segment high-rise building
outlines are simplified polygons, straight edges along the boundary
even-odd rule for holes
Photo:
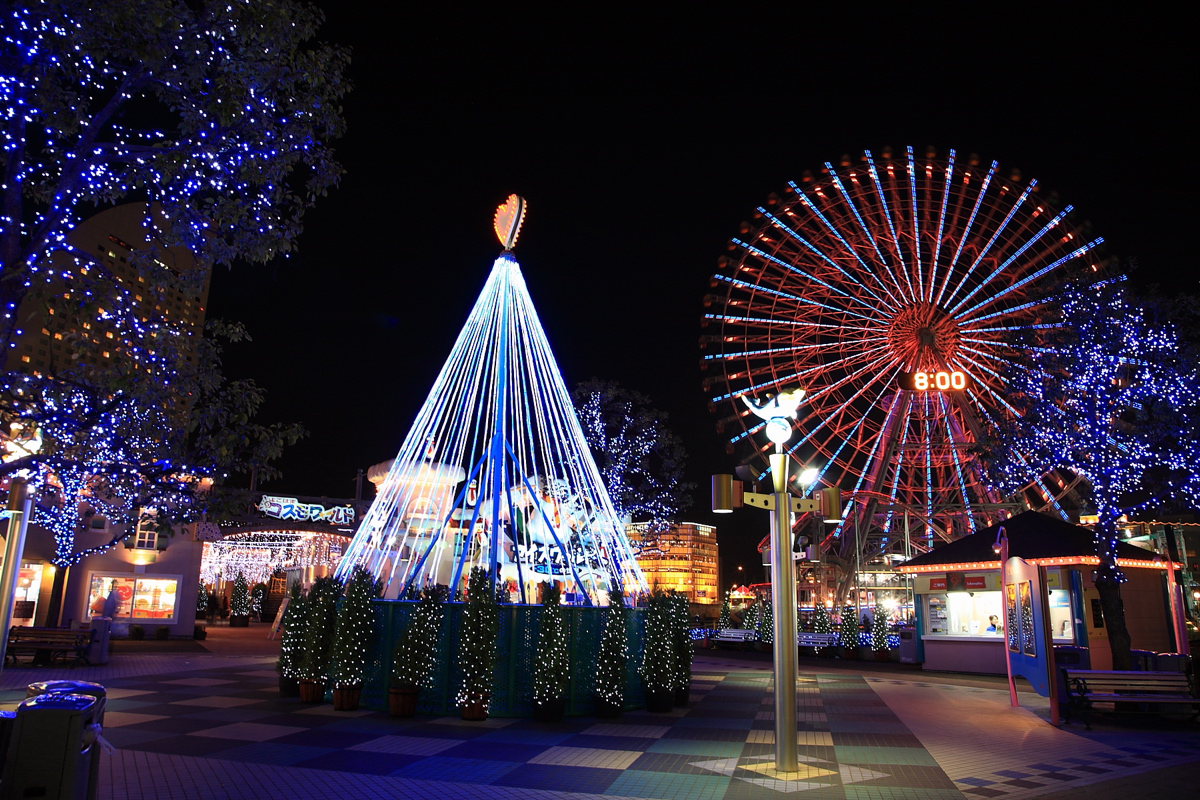
[[[650,531],[647,523],[632,523],[626,526],[626,532],[647,582],[651,588],[674,591],[687,595],[693,604],[716,604],[722,601],[718,586],[718,556],[717,531],[714,526],[688,522],[674,523],[662,531]]]
[[[128,203],[101,212],[80,223],[68,238],[68,243],[79,252],[96,256],[98,264],[78,263],[64,253],[54,259],[55,278],[46,284],[33,287],[18,309],[18,331],[4,360],[5,370],[48,375],[59,373],[70,360],[83,358],[100,365],[134,346],[153,347],[153,342],[133,341],[132,334],[114,321],[107,321],[120,293],[125,295],[124,303],[140,321],[162,320],[184,335],[199,335],[203,328],[209,288],[209,274],[186,247],[155,247],[153,267],[171,273],[170,278],[184,276],[184,280],[155,280],[155,269],[140,271],[134,262],[135,253],[145,254],[152,241],[145,225],[146,205],[141,203]],[[109,299],[98,296],[89,301],[99,309],[90,319],[69,312],[81,304],[80,286],[94,284],[92,270],[106,270],[108,279],[97,284],[112,293]]]

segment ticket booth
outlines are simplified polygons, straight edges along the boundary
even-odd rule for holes
[[[1045,590],[1048,595],[1048,622],[1053,646],[1068,645],[1089,648],[1092,669],[1111,669],[1111,653],[1092,573],[1099,560],[1094,556],[1092,531],[1032,510],[923,554],[898,567],[900,571],[914,575],[915,611],[920,642],[918,655],[924,669],[1005,675],[1005,640],[999,556],[993,550],[998,528],[1003,524],[1008,538],[1010,555],[1045,568]],[[1118,562],[1128,578],[1121,591],[1134,648],[1157,652],[1177,650],[1168,602],[1166,564],[1152,552],[1123,543],[1118,546]]]

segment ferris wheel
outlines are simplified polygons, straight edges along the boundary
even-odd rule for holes
[[[838,485],[847,496],[843,521],[829,535],[837,538],[849,524],[893,544],[911,519],[919,547],[968,533],[997,519],[1009,504],[1062,512],[1063,500],[1074,489],[1071,476],[1029,474],[1027,488],[1016,497],[1001,497],[992,487],[977,450],[990,427],[1020,411],[1011,397],[1009,375],[1025,366],[1042,330],[1057,324],[1053,308],[1054,287],[1069,277],[1103,270],[1099,239],[1084,234],[1070,206],[1058,207],[1040,193],[1037,182],[973,157],[929,151],[920,157],[909,147],[825,164],[821,173],[790,184],[782,196],[772,195],[731,241],[729,255],[721,258],[704,317],[703,356],[709,400],[721,418],[719,427],[754,478],[763,479],[769,469],[761,420],[748,410],[748,402],[799,386],[807,392],[788,453],[818,474],[810,488]]]

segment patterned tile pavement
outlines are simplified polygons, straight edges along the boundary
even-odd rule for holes
[[[855,799],[1026,798],[1086,787],[1122,775],[1200,760],[1200,732],[1185,726],[1059,730],[1044,722],[1040,698],[1022,693],[1023,709],[1011,709],[1002,684],[986,679],[941,681],[916,672],[863,674],[812,661],[803,668],[799,688],[800,772],[781,775],[775,772],[770,664],[733,655],[702,653],[697,658],[690,706],[665,715],[631,711],[615,721],[575,717],[553,725],[505,718],[470,724],[456,718],[393,719],[377,711],[336,712],[328,705],[309,706],[277,696],[276,676],[267,657],[130,655],[114,661],[110,676],[103,667],[61,670],[6,669],[0,678],[0,704],[13,707],[29,681],[58,677],[98,680],[110,689],[105,735],[114,748],[105,758],[100,796],[107,798],[246,798],[336,796],[341,800],[359,797],[466,798],[654,798],[662,800],[743,800],[786,797]]]

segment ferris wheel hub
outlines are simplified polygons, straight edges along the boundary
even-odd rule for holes
[[[895,314],[888,328],[888,341],[894,357],[908,369],[945,368],[957,356],[960,340],[959,325],[946,310],[929,302],[921,302],[904,307]]]

